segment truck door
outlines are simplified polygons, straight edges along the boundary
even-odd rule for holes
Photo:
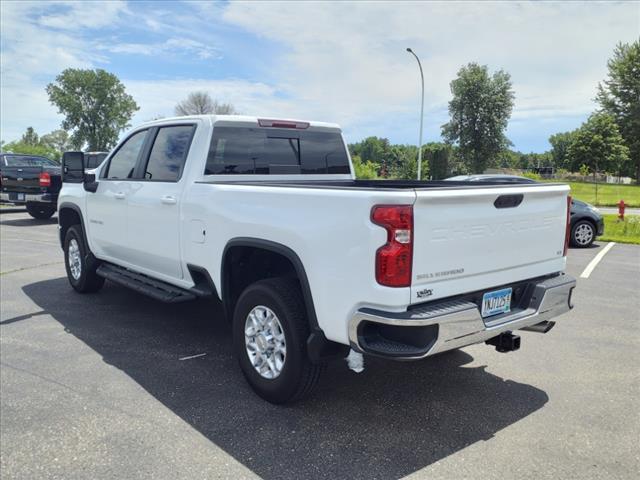
[[[142,153],[149,131],[143,130],[134,133],[125,141],[111,157],[103,172],[101,172],[97,192],[87,194],[87,210],[90,245],[93,252],[102,258],[107,257],[117,262],[128,262],[132,260],[127,244],[127,200],[138,187],[140,182],[134,179],[135,167]]]
[[[152,129],[148,158],[141,162],[142,169],[136,176],[140,177],[139,187],[128,196],[128,210],[127,221],[128,243],[131,255],[135,258],[135,265],[142,270],[176,279],[183,278],[180,250],[180,211],[181,193],[184,187],[183,170],[196,126],[193,122],[159,127]]]

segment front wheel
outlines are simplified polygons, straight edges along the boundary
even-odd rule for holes
[[[43,220],[48,219],[55,213],[55,207],[48,205],[35,204],[31,203],[26,205],[27,212],[34,218]]]
[[[96,274],[96,270],[99,264],[93,256],[86,245],[80,225],[72,225],[65,234],[64,247],[65,264],[68,281],[75,290],[80,293],[86,293],[98,291],[103,286],[105,279]]]
[[[308,322],[300,288],[296,281],[283,278],[274,278],[260,281],[251,285],[241,294],[235,309],[233,321],[233,336],[234,350],[245,378],[258,395],[271,403],[280,404],[298,400],[307,395],[317,383],[323,367],[311,363],[307,355],[306,344],[309,334]]]
[[[576,222],[571,231],[571,242],[574,246],[582,248],[588,247],[592,245],[595,239],[596,233],[594,225],[590,221],[586,220],[583,220]]]

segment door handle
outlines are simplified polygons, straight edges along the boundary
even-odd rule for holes
[[[166,195],[168,196],[164,196],[161,198],[161,202],[164,204],[173,205],[177,203],[177,201],[175,197]]]
[[[121,192],[118,192],[114,194],[114,198],[119,199],[124,199],[125,197],[125,193]]]

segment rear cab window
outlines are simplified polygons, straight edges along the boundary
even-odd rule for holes
[[[7,167],[8,166],[17,166],[15,167],[24,166],[47,167],[59,166],[57,163],[44,157],[14,155],[16,156],[9,155],[4,156]]]
[[[237,126],[215,126],[205,169],[204,175],[239,174],[350,174],[350,167],[347,153],[340,133],[336,131],[304,130],[281,128],[268,128]]]
[[[107,153],[103,152],[104,153],[93,153],[85,154],[85,167],[88,169],[93,169],[98,167],[107,156]]]

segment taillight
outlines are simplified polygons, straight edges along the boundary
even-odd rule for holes
[[[41,172],[39,176],[39,183],[40,187],[49,187],[51,184],[51,177],[49,173],[47,172]]]
[[[569,243],[570,239],[570,214],[571,210],[572,196],[568,194],[567,199],[567,203],[566,222],[565,241],[563,253],[563,256],[567,256]]]
[[[413,207],[409,205],[380,205],[372,207],[371,220],[374,224],[384,227],[387,232],[387,243],[377,250],[375,270],[377,282],[382,285],[392,287],[407,287],[411,285],[411,280],[413,245]]]

